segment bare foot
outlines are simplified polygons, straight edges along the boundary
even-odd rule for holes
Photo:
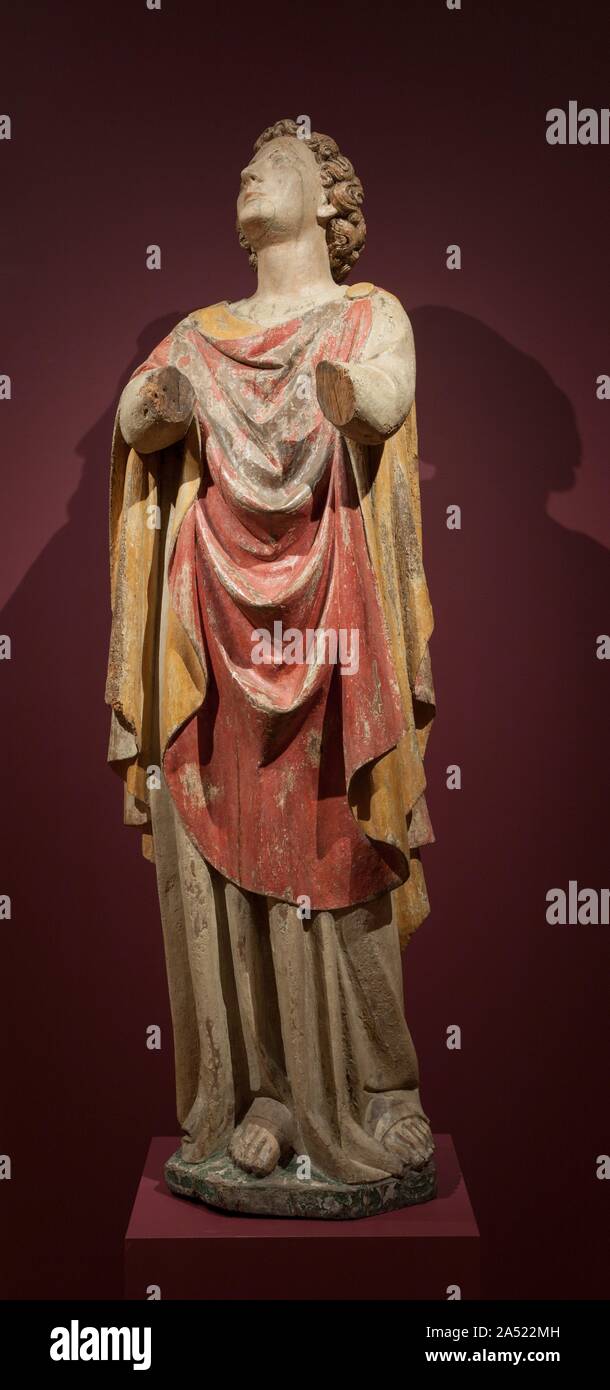
[[[403,1159],[406,1167],[417,1170],[422,1169],[434,1153],[434,1143],[428,1122],[423,1116],[413,1115],[399,1120],[386,1131],[382,1139],[383,1146],[390,1152]]]
[[[229,1153],[234,1163],[243,1170],[256,1176],[266,1176],[274,1170],[280,1158],[280,1146],[275,1136],[260,1124],[251,1122],[246,1119],[234,1132],[229,1147]]]
[[[282,1103],[266,1097],[259,1097],[252,1104],[245,1117],[235,1130],[229,1145],[229,1154],[236,1166],[257,1177],[264,1177],[272,1173],[282,1158],[287,1157],[292,1148],[292,1118],[288,1109]]]

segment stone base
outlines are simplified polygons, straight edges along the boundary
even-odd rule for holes
[[[176,1195],[198,1200],[210,1207],[250,1215],[331,1220],[352,1220],[427,1202],[436,1196],[436,1170],[433,1158],[421,1172],[410,1170],[401,1177],[389,1177],[372,1182],[349,1184],[330,1179],[313,1169],[309,1178],[298,1177],[296,1157],[266,1178],[257,1178],[236,1167],[225,1151],[197,1163],[184,1162],[179,1149],[165,1162],[164,1173],[167,1186]]]

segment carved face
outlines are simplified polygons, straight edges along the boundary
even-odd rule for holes
[[[315,158],[305,141],[291,136],[282,136],[271,141],[262,147],[242,172],[237,207],[238,223],[250,246],[257,250],[266,244],[293,239],[301,232],[317,225],[323,226],[336,211],[327,201]]]

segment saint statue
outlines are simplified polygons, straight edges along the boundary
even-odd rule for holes
[[[349,1217],[434,1196],[433,1140],[420,1099],[417,1057],[404,1015],[401,946],[429,911],[419,849],[433,838],[424,796],[424,751],[435,706],[428,651],[432,617],[422,562],[414,391],[415,363],[411,323],[396,297],[370,283],[344,284],[366,240],[361,183],[334,140],[283,120],[263,131],[242,174],[237,206],[239,239],[258,278],[252,297],[199,309],[186,316],[137,369],[120,398],[113,444],[111,499],[112,626],[106,699],[112,710],[109,759],[124,780],[124,819],[142,830],[144,853],[156,866],[173,1027],[181,1148],[165,1168],[172,1190],[243,1210]]]

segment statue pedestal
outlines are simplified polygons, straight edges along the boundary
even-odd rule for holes
[[[479,1233],[451,1137],[443,1134],[436,1138],[437,1197],[430,1201],[358,1220],[324,1220],[241,1215],[216,1209],[171,1194],[163,1178],[164,1165],[177,1149],[176,1137],[152,1139],[131,1215],[125,1243],[125,1298],[149,1299],[159,1288],[161,1299],[239,1300],[446,1299],[449,1286],[459,1286],[463,1300],[479,1297]]]
[[[375,1181],[350,1184],[330,1179],[312,1168],[305,1181],[299,1174],[298,1160],[293,1156],[287,1166],[277,1168],[269,1177],[257,1178],[236,1167],[226,1151],[195,1164],[184,1162],[178,1149],[165,1164],[164,1179],[171,1192],[180,1197],[199,1200],[209,1207],[245,1215],[334,1220],[353,1220],[428,1201],[436,1196],[436,1167],[433,1159],[420,1171],[409,1171],[402,1177],[388,1177]]]

